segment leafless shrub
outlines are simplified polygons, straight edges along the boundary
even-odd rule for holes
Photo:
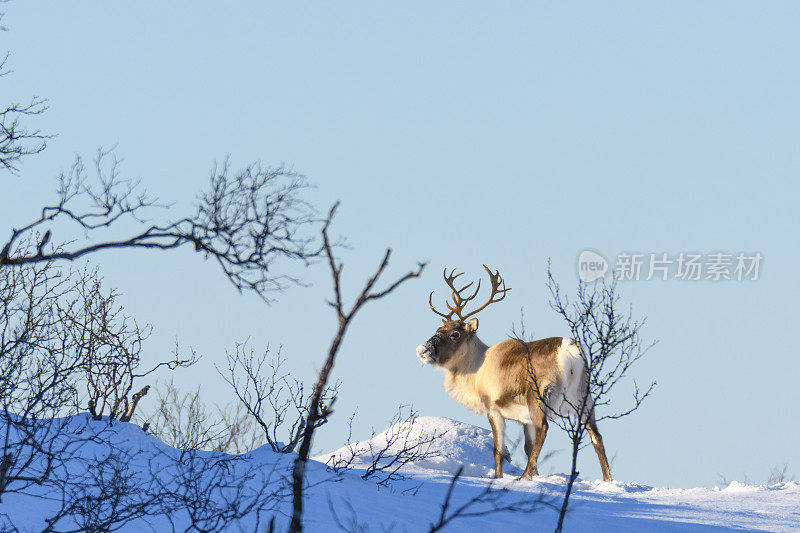
[[[788,461],[771,466],[770,472],[766,480],[766,485],[773,485],[781,483],[793,481],[795,480],[795,476],[788,473]],[[717,473],[717,484],[723,487],[727,486],[734,481],[723,474]],[[747,473],[743,473],[741,480],[741,483],[745,485],[752,485],[755,481],[749,477]]]
[[[161,368],[173,369],[192,365],[198,359],[193,351],[189,357],[180,358],[177,343],[171,359],[157,364],[145,371],[140,371],[142,346],[152,330],[150,326],[141,327],[136,321],[124,314],[124,308],[117,303],[117,294],[114,290],[103,291],[102,280],[95,269],[90,271],[87,266],[79,277],[76,289],[76,298],[59,307],[59,317],[69,332],[69,340],[85,374],[88,398],[88,409],[94,418],[99,421],[104,414],[111,420],[118,418],[123,421],[130,421],[139,401],[149,391],[149,386],[144,386],[138,393],[131,394],[136,380],[149,375]]]
[[[260,447],[266,443],[264,435],[249,413],[240,403],[217,409],[222,425],[222,430],[218,435],[214,450],[228,453],[239,454],[245,453]]]
[[[620,418],[635,412],[652,392],[656,384],[652,381],[646,389],[641,390],[633,379],[632,404],[622,409],[597,415],[595,410],[610,406],[612,390],[630,376],[631,367],[644,356],[655,344],[641,341],[640,332],[646,321],[634,319],[632,308],[623,309],[616,280],[609,283],[601,280],[592,284],[580,282],[578,286],[576,297],[572,300],[565,296],[548,265],[547,284],[550,295],[550,306],[567,325],[571,337],[581,349],[580,355],[587,371],[586,378],[581,383],[582,394],[576,404],[566,397],[550,398],[547,390],[541,390],[532,366],[529,373],[532,387],[545,407],[549,417],[566,432],[572,444],[572,457],[571,468],[564,497],[561,505],[556,532],[561,532],[573,485],[579,474],[577,467],[578,452],[583,447],[587,431],[587,426],[593,415],[595,421]],[[520,333],[512,330],[512,336],[523,341],[526,335],[523,322]],[[566,415],[556,406],[560,403],[567,405]]]
[[[49,261],[20,268],[0,268],[0,447],[0,499],[8,492],[23,492],[32,486],[48,483],[62,458],[74,449],[61,437],[72,430],[62,418],[79,412],[81,362],[70,345],[70,331],[60,319],[59,307],[62,301],[75,300],[78,280]]]
[[[407,281],[419,277],[426,264],[420,263],[417,269],[409,272],[397,279],[382,290],[376,290],[375,285],[388,266],[391,250],[387,249],[380,264],[372,276],[368,279],[349,310],[344,306],[341,289],[341,275],[343,264],[336,262],[327,231],[338,206],[338,202],[331,207],[322,230],[323,249],[332,275],[334,298],[329,304],[336,314],[338,328],[332,340],[325,362],[320,371],[310,399],[308,411],[297,456],[292,473],[293,508],[289,531],[295,533],[302,530],[303,499],[303,489],[306,465],[308,461],[315,430],[319,427],[319,421],[328,418],[332,411],[332,406],[336,399],[335,394],[328,402],[324,402],[330,376],[339,349],[349,326],[360,309],[368,302],[385,297]]]
[[[193,391],[182,393],[171,380],[156,385],[156,398],[157,406],[149,416],[141,414],[137,416],[137,422],[143,425],[144,429],[174,448],[183,449],[211,450],[228,453],[239,454],[252,450],[264,444],[264,436],[251,417],[240,405],[211,409],[201,400],[199,387]]]
[[[174,531],[227,531],[245,519],[249,525],[255,520],[256,527],[289,498],[290,492],[286,477],[289,462],[266,465],[262,462],[255,464],[246,455],[231,455],[215,450],[206,452],[203,448],[231,448],[244,445],[236,435],[230,439],[231,431],[222,418],[215,420],[205,409],[197,393],[180,394],[172,384],[165,392],[162,386],[157,389],[162,400],[161,410],[168,418],[163,435],[170,430],[173,444],[184,448],[174,449],[159,445],[143,448],[108,431],[100,439],[93,435],[89,455],[72,455],[65,464],[71,475],[62,478],[48,496],[56,495],[60,501],[60,507],[48,517],[46,531],[112,531],[143,520],[170,527]]]
[[[166,518],[175,530],[177,526],[186,531],[226,531],[233,527],[242,519],[256,517],[258,523],[290,496],[285,472],[287,465],[255,465],[246,455],[231,455],[224,453],[232,448],[240,450],[247,446],[242,437],[259,438],[260,433],[237,435],[224,417],[225,409],[213,416],[199,398],[199,389],[189,393],[180,393],[173,382],[157,388],[159,404],[151,430],[160,438],[177,449],[159,449],[148,458],[147,464],[154,491],[162,503],[160,518]],[[243,422],[234,419],[234,425]]]
[[[370,439],[364,442],[352,442],[352,425],[355,413],[348,419],[348,437],[343,452],[330,457],[326,463],[333,472],[341,474],[355,466],[365,468],[361,478],[365,480],[372,479],[380,486],[390,487],[393,482],[407,479],[401,472],[407,465],[441,456],[433,445],[445,434],[446,430],[426,432],[418,431],[418,413],[410,406],[400,406],[390,422],[387,430],[377,438],[374,428]]]
[[[87,295],[98,294],[99,280],[95,270],[67,271],[51,261],[0,268],[0,499],[9,494],[24,494],[60,504],[48,517],[47,530],[58,531],[78,530],[101,531],[113,530],[137,518],[160,512],[163,494],[155,490],[150,479],[129,468],[132,453],[117,441],[109,425],[96,423],[88,416],[79,416],[86,398],[106,399],[106,405],[122,402],[123,391],[114,391],[116,379],[106,381],[110,389],[100,386],[103,380],[87,379],[87,374],[106,354],[113,353],[123,367],[135,370],[138,362],[125,363],[124,356],[137,357],[139,352],[130,350],[130,338],[136,343],[142,341],[135,328],[119,326],[125,321],[114,322],[116,305],[104,306],[86,305]],[[13,526],[6,517],[5,529]],[[117,325],[106,328],[96,324]]]
[[[795,480],[795,475],[788,475],[788,461],[781,464],[774,465],[771,469],[769,476],[767,480],[767,485],[772,485],[786,482]]]
[[[245,343],[236,343],[233,352],[226,352],[227,368],[223,370],[215,365],[217,371],[233,390],[241,405],[260,427],[267,444],[276,452],[287,453],[294,451],[300,443],[308,416],[311,403],[311,397],[300,380],[293,378],[282,368],[286,360],[279,349],[274,357],[270,357],[269,346],[259,355]],[[339,384],[324,388],[319,402],[324,406],[330,405],[335,397]],[[315,419],[314,423],[319,427],[327,422],[327,411],[323,409],[326,414]]]
[[[26,222],[15,226],[0,247],[0,496],[19,492],[48,499],[61,498],[60,508],[49,518],[47,530],[113,531],[138,517],[167,516],[174,529],[188,520],[187,530],[210,531],[226,529],[241,517],[271,507],[281,496],[267,490],[270,475],[249,465],[245,459],[218,454],[210,456],[194,447],[176,457],[161,453],[149,458],[150,476],[137,477],[128,463],[145,459],[108,440],[114,435],[107,424],[96,424],[85,416],[77,416],[86,399],[94,416],[129,419],[147,387],[132,395],[134,379],[147,375],[138,368],[142,341],[147,337],[147,330],[128,320],[114,304],[114,293],[103,293],[92,283],[56,266],[58,261],[73,261],[98,251],[124,249],[172,249],[186,245],[217,262],[230,282],[240,291],[250,290],[267,301],[269,294],[301,280],[276,270],[276,264],[287,261],[307,264],[322,252],[311,229],[318,223],[315,210],[301,198],[308,184],[304,176],[287,167],[263,167],[257,162],[233,171],[227,160],[212,169],[208,188],[197,197],[195,211],[159,224],[148,220],[157,209],[167,207],[132,180],[121,176],[120,162],[111,151],[100,149],[94,162],[94,178],[80,157],[58,179],[56,198]],[[15,173],[21,158],[44,151],[49,136],[27,126],[31,119],[47,110],[47,101],[34,96],[26,102],[0,105],[0,168]],[[234,408],[219,414],[230,421],[217,445],[235,447],[237,428],[245,426],[243,410]],[[8,518],[0,512],[0,528],[15,529]],[[7,74],[7,54],[0,62],[0,79]],[[100,455],[84,456],[89,442]],[[176,357],[160,366],[189,363]]]

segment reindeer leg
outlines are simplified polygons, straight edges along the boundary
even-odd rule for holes
[[[505,420],[497,411],[490,411],[488,415],[489,422],[492,429],[494,440],[494,447],[493,454],[495,467],[494,476],[496,478],[503,478],[503,461],[505,456],[504,451],[505,447],[504,442]]]
[[[592,412],[586,426],[588,432],[590,436],[591,441],[598,456],[604,479],[604,481],[612,481],[610,470],[604,446],[602,437],[597,427],[594,415],[594,413]]]
[[[521,479],[530,479],[534,476],[539,476],[537,465],[538,459],[545,440],[548,428],[548,423],[545,414],[537,405],[531,412],[533,422],[529,424],[524,424],[525,444],[525,448],[528,459],[527,465],[520,478]],[[535,438],[532,437],[535,430]]]
[[[535,430],[533,424],[529,423],[527,424],[523,424],[524,436],[525,441],[524,446],[525,454],[528,459],[531,455],[533,450]]]

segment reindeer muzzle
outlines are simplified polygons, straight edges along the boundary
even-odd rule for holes
[[[419,345],[416,350],[417,355],[423,364],[435,364],[438,351],[438,346],[442,339],[443,338],[438,333],[423,344]]]

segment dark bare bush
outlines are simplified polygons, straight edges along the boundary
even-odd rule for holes
[[[283,368],[286,360],[279,348],[275,356],[271,358],[269,345],[262,353],[257,353],[245,343],[236,343],[233,351],[226,352],[227,368],[216,367],[217,371],[230,386],[242,406],[262,430],[263,438],[273,451],[287,453],[294,451],[301,441],[311,405],[311,395],[301,381],[290,376]],[[324,407],[331,405],[340,385],[336,383],[322,391],[320,402],[326,415],[315,418],[314,422],[317,428],[327,422],[329,413]]]
[[[151,477],[131,466],[140,454],[136,449],[132,452],[106,439],[94,439],[94,452],[91,457],[75,457],[70,463],[72,472],[68,479],[61,483],[58,491],[52,491],[50,495],[56,495],[59,505],[45,520],[46,526],[44,532],[114,531],[127,525],[131,522],[158,516],[164,512],[163,501],[154,490],[155,484]]]
[[[436,430],[425,432],[419,428],[417,412],[410,406],[400,406],[390,421],[388,429],[379,435],[373,429],[371,438],[363,442],[352,442],[352,426],[355,413],[348,419],[348,436],[343,451],[331,456],[326,463],[330,470],[340,475],[352,468],[365,469],[360,478],[374,480],[378,486],[391,487],[392,482],[406,480],[401,470],[408,465],[435,458],[441,455],[435,447],[436,442],[446,434],[446,430]]]
[[[198,359],[193,351],[189,357],[180,358],[177,342],[173,355],[169,360],[158,363],[146,370],[140,370],[143,344],[153,329],[149,326],[141,326],[124,313],[124,308],[117,303],[117,293],[113,290],[103,291],[102,280],[95,269],[90,271],[87,266],[78,278],[76,289],[76,298],[59,307],[59,315],[70,335],[69,340],[84,372],[87,392],[87,406],[94,419],[99,420],[105,415],[111,420],[118,418],[123,421],[130,421],[140,400],[149,391],[149,384],[134,394],[132,390],[137,380],[150,375],[162,368],[171,370],[192,365]]]
[[[242,520],[256,527],[290,495],[286,481],[286,464],[253,464],[247,457],[200,450],[206,436],[199,432],[193,442],[190,435],[185,442],[187,449],[175,449],[159,446],[142,449],[109,435],[107,440],[94,443],[92,455],[80,461],[72,461],[70,479],[49,495],[56,495],[60,505],[46,520],[48,527],[43,531],[115,531],[135,521],[140,528],[143,519],[155,529],[206,532],[227,531],[234,527],[243,530]]]
[[[61,319],[59,309],[63,302],[76,301],[79,279],[49,262],[21,267],[0,269],[0,447],[0,499],[7,493],[24,492],[32,487],[50,483],[63,460],[74,452],[74,446],[64,435],[81,432],[80,428],[71,427],[65,417],[75,414],[80,410],[80,384],[84,369],[70,342],[71,331]],[[76,441],[82,441],[80,435],[74,435]]]
[[[540,388],[529,354],[529,371],[531,386],[544,406],[549,418],[566,432],[571,442],[571,468],[555,532],[562,530],[573,485],[578,476],[578,452],[584,447],[590,423],[608,419],[617,419],[631,414],[640,408],[645,399],[653,392],[656,382],[652,382],[642,390],[631,376],[631,369],[656,343],[643,341],[640,334],[647,319],[638,320],[634,318],[632,306],[623,306],[616,281],[607,283],[603,280],[592,283],[579,282],[575,298],[571,299],[564,295],[548,264],[547,285],[550,295],[550,306],[564,322],[572,338],[579,347],[586,373],[581,385],[578,402],[571,401],[565,394],[558,397],[550,397],[547,390]],[[632,381],[632,400],[629,406],[609,412],[613,391],[626,381]],[[512,331],[512,335],[525,345],[526,335],[523,321],[520,332]],[[559,409],[558,404],[567,405],[569,409]]]
[[[286,167],[263,167],[256,162],[234,171],[227,161],[213,168],[206,191],[197,196],[195,209],[184,217],[153,224],[149,218],[166,206],[120,172],[120,162],[112,152],[100,149],[95,160],[91,179],[81,158],[58,177],[56,198],[23,223],[14,226],[0,246],[0,499],[8,493],[20,493],[60,502],[47,524],[47,531],[114,531],[137,518],[166,517],[173,530],[218,531],[229,529],[241,517],[273,507],[282,495],[267,490],[270,474],[250,466],[244,459],[199,451],[197,438],[186,439],[191,448],[176,456],[161,450],[148,457],[114,442],[111,427],[77,415],[87,402],[94,417],[129,419],[147,387],[132,395],[134,380],[150,373],[139,369],[142,343],[149,331],[126,318],[114,302],[114,292],[103,293],[87,271],[82,274],[62,269],[58,262],[72,261],[100,251],[124,249],[172,249],[187,246],[218,263],[227,278],[239,291],[250,290],[263,299],[301,280],[281,272],[284,263],[308,264],[321,253],[315,237],[316,211],[301,197],[309,185],[303,176]],[[47,109],[46,101],[35,96],[27,101],[0,105],[0,168],[15,173],[22,158],[44,151],[48,136],[28,124]],[[236,448],[246,417],[240,408],[221,412],[220,416],[230,422],[219,436],[218,447]],[[146,460],[151,475],[140,476],[128,465]],[[0,510],[0,528],[14,530],[14,526]],[[157,367],[189,364],[176,353],[174,359]],[[7,56],[0,61],[0,79],[7,74]]]
[[[218,410],[215,414],[200,400],[199,389],[182,394],[170,380],[156,387],[159,404],[147,429],[175,449],[159,448],[147,458],[147,468],[152,485],[151,491],[161,502],[159,519],[167,521],[173,530],[177,528],[189,532],[226,531],[236,527],[243,531],[240,521],[256,522],[252,529],[257,531],[262,521],[290,497],[289,485],[286,481],[288,464],[277,461],[270,465],[253,463],[249,457],[237,454],[255,448],[261,435],[242,411]],[[246,429],[237,434],[237,427]]]
[[[98,328],[97,324],[113,324],[116,306],[108,306],[86,305],[88,295],[102,294],[96,270],[69,271],[50,261],[0,268],[0,500],[7,494],[25,494],[58,503],[56,508],[48,506],[47,530],[58,531],[80,530],[95,531],[113,530],[135,519],[161,513],[163,494],[155,490],[151,479],[128,467],[133,459],[142,460],[141,455],[128,450],[126,441],[120,442],[108,424],[95,423],[90,416],[80,416],[87,396],[105,400],[105,405],[124,404],[122,391],[113,390],[119,380],[98,380],[86,372],[97,368],[97,362],[110,352],[120,359],[122,367],[135,370],[138,362],[125,362],[124,357],[133,355],[128,348],[130,339],[136,344],[142,340],[134,328],[109,329],[122,335],[107,335],[109,328]],[[4,527],[14,528],[7,519]]]

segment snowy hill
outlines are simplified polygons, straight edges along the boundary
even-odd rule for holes
[[[313,458],[321,463],[329,463],[333,460],[349,460],[356,451],[356,455],[350,466],[354,468],[366,468],[371,461],[369,450],[381,450],[385,448],[389,457],[396,457],[403,445],[433,439],[429,445],[424,445],[422,451],[428,457],[414,461],[402,470],[406,472],[455,474],[459,467],[463,467],[463,476],[488,477],[494,469],[491,452],[493,445],[493,438],[490,430],[446,418],[422,416],[415,419],[412,424],[396,424],[370,439]],[[508,473],[519,475],[522,471],[506,463],[505,468]]]
[[[445,418],[420,417],[402,441],[407,446],[434,434],[438,437],[422,448],[427,458],[404,465],[399,472],[405,476],[386,487],[378,486],[375,478],[361,479],[372,460],[363,454],[352,461],[348,470],[336,475],[322,463],[334,457],[347,458],[353,449],[380,451],[392,440],[396,443],[380,456],[380,464],[391,464],[400,447],[397,428],[390,428],[369,440],[321,456],[309,466],[305,526],[307,532],[337,531],[336,519],[346,530],[371,531],[428,531],[437,520],[455,469],[464,464],[464,475],[455,486],[449,508],[450,512],[482,493],[491,481],[486,476],[491,467],[491,433],[487,430]],[[735,482],[724,488],[673,489],[648,487],[634,483],[579,480],[576,484],[565,531],[721,531],[735,530],[800,531],[800,483],[793,482],[770,486],[746,486]],[[263,508],[258,525],[256,512],[237,519],[233,530],[251,531],[264,525],[264,520],[276,515],[278,530],[285,530],[290,501],[279,497],[286,494],[286,478],[293,456],[277,454],[264,447],[243,456],[245,461],[229,469],[235,479],[246,480],[233,496],[244,499],[251,490],[264,489],[277,496],[269,508]],[[194,460],[145,434],[136,426],[117,422],[110,430],[119,445],[129,450],[126,479],[158,477],[164,484],[179,483],[176,467]],[[443,531],[554,531],[556,512],[542,504],[532,513],[504,512],[487,516],[462,517],[449,523]],[[492,482],[494,487],[507,489],[494,503],[543,500],[556,504],[565,484],[565,475],[546,476],[520,483],[511,472],[503,479]],[[0,508],[21,531],[42,531],[44,519],[59,503],[40,493],[5,495]],[[172,528],[162,516],[129,521],[120,531],[160,531]],[[187,514],[177,511],[171,519],[176,530],[186,530],[191,522]],[[200,458],[211,458],[216,464],[227,456],[202,451]],[[200,478],[200,487],[222,471]],[[97,453],[88,443],[81,456]],[[487,509],[485,502],[469,509],[478,511]],[[232,497],[222,489],[218,498]]]
[[[579,531],[709,531],[732,530],[800,531],[800,482],[789,482],[771,486],[747,486],[735,481],[726,487],[682,489],[659,488],[618,481],[579,480],[575,484],[565,529]],[[458,467],[464,466],[463,497],[490,482],[487,478],[493,470],[491,431],[450,419],[437,417],[419,417],[408,433],[412,441],[436,433],[440,435],[430,447],[437,457],[416,462],[403,470],[413,476],[407,483],[423,481],[441,489]],[[504,467],[505,477],[495,484],[514,492],[529,493],[533,497],[541,494],[555,502],[562,493],[567,479],[566,475],[541,476],[531,481],[517,481],[520,470],[506,463]],[[505,531],[553,531],[555,511],[544,508],[533,515],[506,514],[503,521]],[[381,449],[396,430],[390,428],[370,439],[314,458],[323,463],[335,458],[348,458],[353,450]],[[363,470],[370,462],[368,453],[355,459],[350,467]],[[476,524],[454,522],[451,530],[471,531]],[[389,446],[389,455],[396,452],[400,445]],[[415,530],[409,523],[409,531]]]

